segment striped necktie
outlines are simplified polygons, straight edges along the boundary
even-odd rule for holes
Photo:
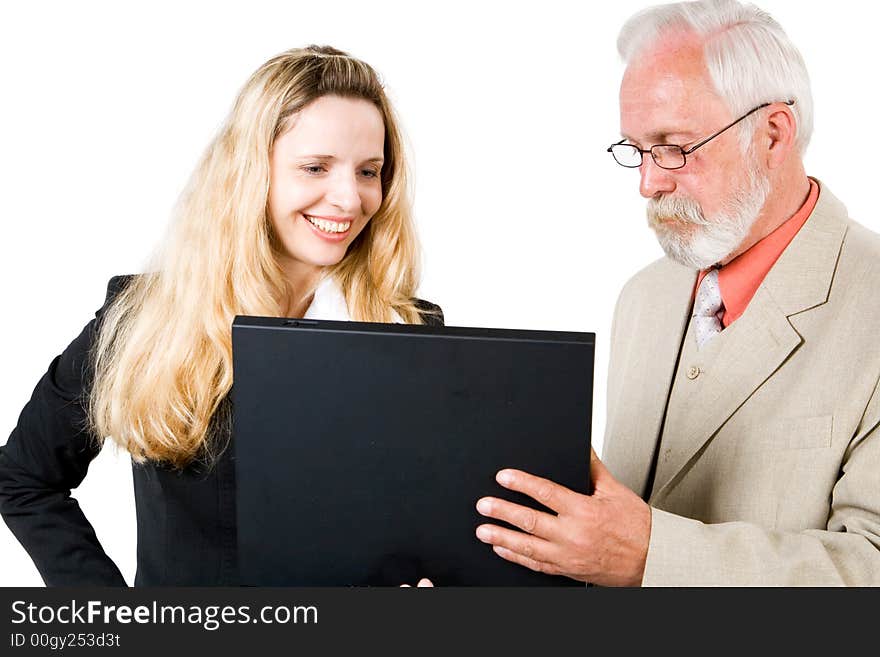
[[[714,268],[704,276],[696,296],[692,318],[696,339],[700,349],[723,329],[721,319],[724,309],[718,279],[718,269]]]

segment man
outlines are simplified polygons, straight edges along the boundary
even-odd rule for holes
[[[777,23],[765,13],[732,0],[714,0],[654,7],[632,17],[617,42],[627,67],[620,87],[621,140],[608,149],[619,164],[641,170],[640,192],[648,201],[648,219],[667,255],[632,278],[620,294],[612,330],[604,465],[592,454],[593,496],[585,496],[526,473],[504,469],[497,476],[503,486],[529,495],[557,513],[542,513],[495,498],[481,498],[477,508],[486,517],[507,521],[521,532],[488,523],[477,528],[477,536],[504,558],[533,569],[605,585],[879,585],[880,581],[880,356],[876,328],[880,323],[880,238],[848,218],[846,209],[820,181],[807,177],[802,160],[812,130],[810,86],[803,60]]]

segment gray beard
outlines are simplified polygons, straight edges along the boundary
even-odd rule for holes
[[[654,231],[661,246],[668,257],[689,268],[703,270],[723,261],[731,255],[742,245],[765,203],[769,192],[769,180],[753,167],[749,167],[747,183],[733,192],[723,205],[722,209],[711,217],[706,217],[699,203],[690,198],[665,195],[650,199],[647,206],[648,223]]]

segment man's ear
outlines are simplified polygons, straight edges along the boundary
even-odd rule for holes
[[[797,129],[797,123],[793,112],[790,106],[784,103],[774,103],[770,108],[765,124],[766,136],[763,142],[768,147],[763,155],[769,169],[776,169],[784,164],[792,151],[796,149]]]

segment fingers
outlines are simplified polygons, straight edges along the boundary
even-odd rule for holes
[[[417,587],[434,587],[433,583],[427,578],[423,578],[418,581]]]
[[[555,516],[504,500],[491,497],[486,497],[479,500],[476,505],[477,511],[482,515],[507,522],[531,534],[548,539],[556,537]]]
[[[519,470],[506,469],[500,471],[496,476],[497,482],[506,488],[525,494],[558,513],[564,512],[572,503],[577,493],[554,482]]]
[[[517,531],[512,530],[489,524],[484,524],[477,527],[476,534],[478,539],[495,547],[500,547],[517,554],[527,560],[537,562],[554,562],[555,549],[553,545],[547,540]]]
[[[507,560],[525,567],[537,572],[555,575],[562,574],[555,566],[549,563],[539,561],[526,557],[501,546],[493,546],[494,552],[499,556]]]

